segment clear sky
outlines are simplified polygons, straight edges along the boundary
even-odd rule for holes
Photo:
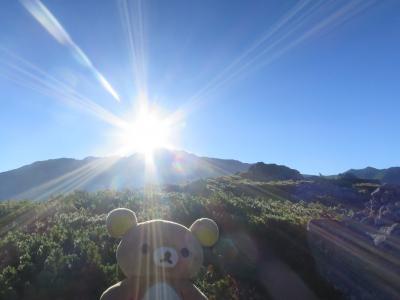
[[[400,166],[400,2],[396,0],[378,1],[277,1],[213,0],[193,1],[183,0],[113,1],[43,0],[43,3],[68,33],[69,40],[55,39],[28,11],[18,0],[3,0],[0,7],[0,172],[39,160],[62,157],[82,158],[93,155],[108,155],[113,153],[112,137],[116,127],[99,115],[99,110],[118,116],[126,116],[138,100],[139,91],[147,91],[148,101],[156,105],[167,115],[177,110],[185,112],[175,129],[175,147],[201,155],[222,158],[232,158],[247,162],[263,161],[284,164],[309,174],[333,174],[351,168]],[[90,100],[89,104],[77,105],[65,95],[65,88]],[[101,73],[119,95],[120,102],[116,101],[98,78]]]

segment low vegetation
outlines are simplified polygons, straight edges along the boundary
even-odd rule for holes
[[[111,209],[118,207],[126,207],[135,211],[140,222],[155,218],[169,219],[189,226],[198,217],[210,217],[217,221],[221,230],[221,237],[215,248],[205,250],[205,265],[195,281],[210,299],[271,299],[273,294],[267,281],[274,277],[274,273],[268,272],[270,264],[278,262],[293,272],[313,294],[324,299],[337,299],[341,296],[319,276],[307,242],[306,225],[309,219],[335,214],[334,210],[317,203],[291,202],[278,196],[266,195],[258,197],[236,196],[223,189],[215,189],[206,196],[196,195],[183,192],[165,192],[149,189],[142,191],[127,191],[123,192],[107,191],[93,193],[77,192],[41,203],[8,201],[0,203],[0,299],[97,299],[105,289],[123,278],[116,264],[115,254],[118,241],[108,236],[105,229],[105,216]]]

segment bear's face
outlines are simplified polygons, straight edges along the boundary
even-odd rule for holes
[[[202,246],[211,246],[218,240],[218,228],[214,221],[207,219],[200,219],[194,222],[192,226],[188,228],[177,223],[161,220],[153,220],[137,224],[135,213],[127,209],[116,209],[109,213],[107,217],[107,227],[110,234],[115,237],[122,237],[121,241],[117,249],[117,261],[124,274],[128,277],[135,276],[189,278],[193,277],[199,270],[203,261],[203,251]]]
[[[163,273],[170,277],[180,277],[189,278],[196,274],[202,264],[203,258],[203,251],[199,242],[188,228],[176,223],[159,220],[154,220],[138,224],[127,232],[123,237],[117,249],[117,260],[119,265],[126,276],[139,276],[154,275]]]

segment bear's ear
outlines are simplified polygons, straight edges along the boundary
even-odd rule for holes
[[[196,237],[199,241],[202,246],[206,247],[210,247],[214,245],[217,241],[219,237],[219,230],[217,225],[213,220],[206,218],[202,218],[197,220],[191,225],[189,229]]]
[[[118,208],[113,210],[107,215],[106,222],[106,226],[109,234],[113,237],[118,238],[123,236],[128,230],[137,225],[137,219],[135,214],[132,210],[124,208]]]

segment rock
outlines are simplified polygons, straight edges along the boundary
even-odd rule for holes
[[[400,224],[398,223],[396,223],[392,225],[388,228],[387,232],[387,236],[388,235],[392,237],[395,237],[400,238]]]
[[[371,193],[370,206],[372,210],[374,210],[379,209],[382,205],[390,203],[396,204],[395,203],[400,201],[400,186],[396,185],[388,184],[384,184]]]
[[[400,221],[396,219],[396,215],[395,212],[387,207],[386,208],[382,213],[382,218],[386,220],[386,222],[390,223],[391,225],[394,222]]]
[[[369,199],[366,203],[366,208],[355,212],[351,218],[340,221],[336,221],[323,219],[310,221],[308,228],[308,240],[321,273],[326,279],[337,287],[350,298],[359,299],[400,299],[400,186],[389,184],[384,184],[372,192]]]
[[[362,218],[360,222],[363,224],[372,226],[373,224],[374,226],[375,222],[374,217],[370,216],[369,216]]]
[[[368,205],[370,210],[371,215],[375,217],[374,223],[376,227],[389,226],[400,221],[400,186],[395,185],[391,184],[384,184],[371,193],[371,197]]]
[[[382,234],[378,234],[376,235],[375,235],[373,240],[374,244],[374,245],[379,247],[379,246],[383,245],[386,240],[386,235]]]
[[[366,214],[365,210],[361,210],[356,212],[353,214],[353,219],[354,219],[361,222],[364,219],[368,217],[367,212]]]
[[[380,227],[386,225],[387,225],[387,224],[384,219],[380,216],[376,217],[374,220],[374,224],[376,227]]]
[[[400,250],[399,252],[400,244],[399,240],[400,236],[400,225],[399,223],[395,223],[390,226],[380,228],[380,233],[375,236],[374,239],[374,244],[381,249],[385,251],[385,255],[389,257],[391,255],[392,257],[396,257],[397,261],[400,257]]]
[[[378,211],[378,214],[376,218],[375,219],[375,225],[379,227],[382,226],[388,226],[396,222],[396,219],[394,213],[386,206],[381,206]]]
[[[399,262],[400,256],[397,243],[397,251],[394,251],[400,230],[400,225],[397,223],[389,227],[384,231],[376,231],[371,234],[367,234],[367,230],[372,230],[369,226],[351,220],[339,221],[328,219],[316,219],[309,222],[307,228],[309,246],[315,259],[318,270],[325,279],[343,292],[348,299],[400,299],[400,266]],[[370,222],[370,216],[368,218],[366,223]]]

